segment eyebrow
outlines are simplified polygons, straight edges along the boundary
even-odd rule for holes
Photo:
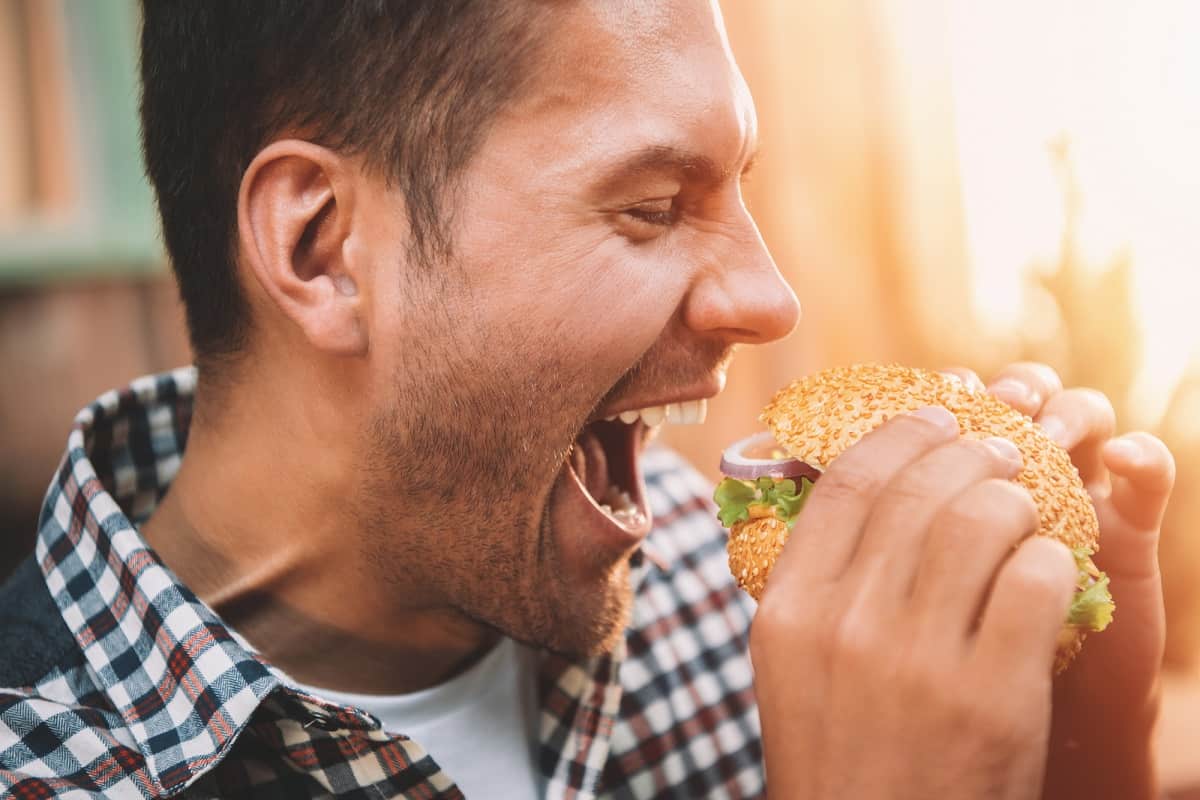
[[[705,155],[670,145],[650,145],[639,150],[618,162],[600,181],[601,187],[613,187],[641,177],[670,174],[689,182],[712,185],[722,183],[730,177],[729,170]],[[741,170],[743,175],[750,170],[756,161],[758,149],[756,144]]]

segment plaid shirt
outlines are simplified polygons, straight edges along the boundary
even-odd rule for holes
[[[184,368],[103,395],[77,416],[63,461],[43,504],[36,550],[0,589],[0,795],[26,800],[49,798],[253,797],[454,798],[462,793],[419,742],[383,730],[378,720],[361,710],[334,705],[296,689],[175,577],[138,533],[175,474],[185,447],[196,375]],[[656,525],[634,567],[635,605],[624,645],[610,655],[579,661],[544,652],[538,659],[540,715],[537,763],[550,797],[752,797],[764,793],[760,737],[746,644],[753,604],[737,590],[727,570],[723,534],[714,520],[709,484],[670,452],[657,447],[646,456],[647,492]]]

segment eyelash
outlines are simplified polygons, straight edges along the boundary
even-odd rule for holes
[[[654,210],[636,207],[626,210],[626,214],[644,223],[661,227],[669,227],[677,221],[679,216],[676,206],[673,202],[669,209],[661,210]]]

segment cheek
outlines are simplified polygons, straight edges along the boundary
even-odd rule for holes
[[[491,282],[483,293],[491,330],[503,329],[506,322],[517,321],[527,337],[543,346],[549,344],[561,357],[587,362],[598,372],[609,374],[609,383],[654,344],[677,311],[687,288],[688,270],[669,249],[653,244],[632,245],[622,238],[611,236],[568,249],[560,244],[555,250],[526,254],[524,268],[511,270],[507,280]]]
[[[585,327],[609,343],[618,352],[627,369],[629,359],[639,357],[652,347],[678,313],[689,286],[691,268],[666,241],[633,244],[623,239],[609,241],[604,253],[603,280],[594,280],[586,288],[584,301],[579,305],[586,313]]]

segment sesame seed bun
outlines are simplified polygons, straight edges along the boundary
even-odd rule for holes
[[[1099,529],[1094,507],[1067,452],[1050,438],[1031,419],[991,395],[974,391],[958,380],[939,373],[896,365],[861,364],[829,369],[794,382],[777,392],[760,416],[787,454],[822,469],[867,433],[896,415],[931,405],[941,405],[956,415],[963,437],[980,439],[998,435],[1012,441],[1022,453],[1025,467],[1015,480],[1031,493],[1041,516],[1037,534],[1063,541],[1070,549],[1098,550]],[[765,517],[734,523],[728,545],[731,572],[740,586],[758,600],[772,567],[788,536],[788,526],[779,518]],[[1065,626],[1059,641],[1056,671],[1063,670],[1079,650],[1086,632],[1081,627]]]

